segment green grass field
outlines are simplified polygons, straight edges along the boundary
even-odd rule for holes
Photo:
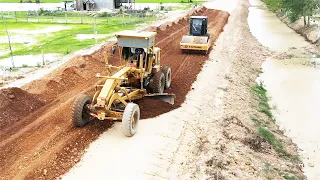
[[[80,49],[87,47],[96,43],[94,39],[80,40],[76,38],[77,34],[94,34],[94,27],[93,23],[94,21],[92,17],[86,17],[91,18],[91,22],[86,24],[74,23],[70,24],[60,23],[39,23],[15,22],[15,19],[7,19],[6,24],[11,37],[31,38],[35,40],[35,43],[29,45],[21,43],[12,43],[13,51],[14,56],[22,55],[26,55],[33,54],[33,55],[40,54],[43,50],[45,54],[46,53],[57,53],[65,55]],[[98,34],[104,34],[107,36],[112,36],[107,34],[109,34],[124,30],[135,29],[139,23],[149,23],[157,19],[153,17],[142,18],[136,17],[115,17],[113,18],[101,18],[97,19],[97,23],[96,28]],[[40,30],[45,28],[47,29],[51,27],[53,28],[57,26],[61,26],[69,28],[55,32],[49,33],[43,32]],[[8,43],[0,43],[0,51],[5,52],[9,51]],[[6,37],[6,34],[3,22],[0,21],[0,36]],[[19,34],[19,30],[24,32],[29,31],[37,32],[34,30],[39,30],[39,34],[33,33]],[[0,59],[9,57],[9,53],[0,55]],[[106,38],[100,38],[102,39],[97,39],[98,43],[106,40]],[[73,16],[71,21],[81,22]],[[63,17],[61,20],[64,21]]]
[[[112,33],[124,30],[135,29],[138,24],[147,24],[157,19],[154,17],[139,17],[139,14],[135,14],[126,16],[121,15],[116,17],[101,17],[95,18],[80,12],[54,12],[40,11],[39,15],[35,14],[31,15],[26,12],[0,12],[0,14],[4,17],[9,33],[13,40],[12,43],[13,55],[16,56],[33,54],[34,55],[39,54],[43,51],[45,53],[55,53],[64,54],[64,55],[95,44],[97,40],[91,39],[80,40],[76,38],[79,33],[83,36],[88,35],[93,36],[94,32],[94,22],[96,22],[96,28],[98,35],[108,36]],[[0,43],[0,59],[9,57],[9,45],[5,41]],[[194,3],[180,3],[179,5],[170,7],[173,9],[189,9]],[[4,26],[3,19],[0,18],[0,36],[5,40],[7,36]],[[46,33],[45,29],[56,28],[60,26],[67,27],[56,32]],[[98,43],[107,39],[105,38],[97,38]],[[157,1],[149,0],[148,2],[158,3]],[[23,40],[19,41],[20,38],[26,38]],[[171,2],[179,2],[175,0]],[[30,44],[30,39],[32,40]]]

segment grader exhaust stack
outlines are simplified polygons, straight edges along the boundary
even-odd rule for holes
[[[174,104],[174,94],[170,94],[164,93],[164,90],[170,88],[172,73],[170,66],[160,66],[160,48],[154,46],[155,42],[156,32],[145,32],[125,31],[116,35],[118,42],[117,47],[113,47],[112,52],[118,50],[120,57],[120,66],[113,66],[108,64],[108,60],[106,56],[106,66],[107,72],[116,71],[112,76],[97,74],[96,77],[105,79],[104,85],[96,85],[96,91],[92,98],[86,95],[82,95],[78,96],[73,105],[72,112],[72,118],[73,124],[77,127],[81,127],[87,124],[90,118],[94,117],[100,120],[122,120],[122,133],[127,136],[132,136],[136,133],[138,124],[140,117],[140,110],[138,105],[134,103],[135,100],[147,97],[162,100],[171,104]]]

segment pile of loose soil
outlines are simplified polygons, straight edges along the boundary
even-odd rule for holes
[[[46,102],[44,101],[36,95],[32,94],[18,88],[7,88],[9,89],[4,89],[0,90],[0,131],[17,122],[43,106]]]
[[[21,119],[19,122],[12,122],[11,126],[7,126],[4,131],[0,132],[0,177],[7,179],[36,179],[40,177],[48,179],[52,179],[67,172],[80,158],[86,147],[104,131],[110,127],[111,123],[107,121],[93,121],[83,128],[73,128],[71,121],[71,108],[75,97],[80,93],[92,94],[95,84],[99,83],[94,74],[104,72],[104,55],[109,54],[109,64],[118,65],[119,61],[118,57],[111,54],[112,43],[103,46],[102,48],[90,55],[84,56],[79,56],[71,59],[65,65],[42,78],[23,86],[21,92],[28,92],[40,98],[39,103],[32,104],[35,98],[29,99],[27,98],[21,106],[36,109],[40,106],[44,106],[33,114],[31,110],[22,111],[13,109],[7,115],[14,114]],[[158,35],[157,40],[157,44],[162,50],[161,61],[162,65],[170,65],[173,71],[172,87],[167,92],[176,94],[176,104],[173,106],[163,102],[149,99],[143,99],[138,102],[142,111],[142,118],[153,117],[171,110],[180,106],[185,99],[185,97],[208,56],[197,54],[182,54],[179,48],[179,43],[183,35],[187,34],[188,30],[188,23],[184,18],[175,23],[157,28]],[[229,14],[225,12],[216,10],[211,10],[204,8],[191,15],[206,15],[209,19],[209,30],[213,39],[217,38],[228,20]],[[11,104],[19,104],[18,98],[15,98]],[[40,104],[42,98],[46,103]],[[6,112],[9,106],[4,106]]]
[[[37,94],[48,101],[55,99],[60,94],[69,91],[74,87],[84,83],[90,79],[94,84],[96,81],[95,74],[100,71],[103,71],[104,67],[103,58],[101,61],[89,55],[83,56],[77,56],[68,61],[66,65],[54,71],[50,75],[38,80],[33,81],[30,83],[22,87],[24,89],[32,93]]]

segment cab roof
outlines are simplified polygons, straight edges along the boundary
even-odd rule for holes
[[[126,30],[128,31],[123,31],[115,34],[116,37],[119,38],[139,38],[146,39],[146,38],[148,39],[152,37],[156,36],[157,33],[156,32],[140,31],[134,31]]]
[[[192,16],[189,18],[194,19],[205,19],[203,18],[207,19],[207,16]]]

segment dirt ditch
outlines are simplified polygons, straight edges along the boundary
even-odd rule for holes
[[[0,98],[1,102],[0,107],[1,112],[0,115],[0,177],[6,179],[34,179],[39,178],[52,179],[58,177],[68,171],[73,165],[79,161],[86,147],[102,133],[110,127],[111,123],[107,121],[94,121],[90,123],[84,128],[77,129],[73,127],[70,120],[71,113],[71,107],[75,96],[80,93],[92,93],[94,85],[98,82],[94,75],[98,72],[103,72],[104,68],[104,61],[103,56],[105,52],[110,54],[111,44],[107,44],[91,55],[76,57],[70,60],[63,66],[41,79],[32,82],[26,85],[21,89],[17,88],[5,89],[0,92]],[[174,23],[155,29],[158,33],[157,44],[162,49],[161,64],[171,66],[173,71],[173,76],[172,87],[167,91],[176,94],[176,104],[173,106],[157,101],[149,99],[145,99],[138,101],[142,111],[142,118],[153,117],[171,110],[180,106],[194,81],[202,66],[208,56],[204,55],[182,54],[178,44],[182,36],[188,32],[188,24],[186,19],[181,19]],[[227,22],[229,14],[221,11],[202,8],[200,11],[196,11],[191,15],[206,15],[209,19],[209,30],[214,41],[218,36]],[[117,65],[117,58],[111,56],[109,63]],[[154,28],[146,28],[150,30],[154,30]]]

